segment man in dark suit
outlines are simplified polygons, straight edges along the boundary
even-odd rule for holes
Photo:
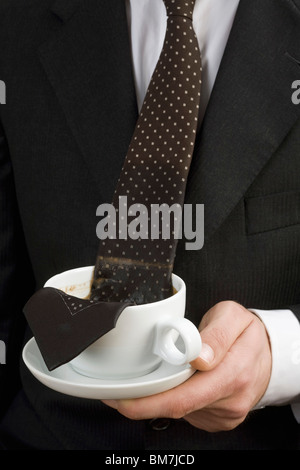
[[[0,338],[6,345],[6,364],[1,367],[1,442],[5,449],[60,450],[131,449],[300,449],[299,425],[289,405],[251,411],[264,393],[270,377],[270,351],[264,326],[246,307],[269,311],[291,310],[295,319],[300,316],[300,249],[299,184],[300,166],[299,107],[291,101],[292,85],[299,75],[300,45],[300,5],[298,0],[241,0],[215,85],[197,140],[186,195],[187,203],[205,205],[205,245],[200,251],[185,251],[183,242],[179,244],[174,271],[187,282],[187,315],[197,326],[203,317],[203,337],[216,355],[209,364],[198,359],[195,365],[206,372],[194,376],[184,385],[154,398],[110,404],[117,411],[99,401],[74,398],[54,392],[38,382],[27,369],[21,359],[22,348],[31,335],[21,312],[26,300],[54,274],[76,267],[94,264],[99,241],[95,235],[95,212],[100,203],[110,202],[138,115],[125,7],[123,0],[0,0],[0,77],[6,85],[6,104],[0,107],[0,302]],[[223,379],[233,367],[228,358],[241,335],[243,343],[237,354],[246,365],[247,374],[231,380],[222,387],[214,371],[222,369]],[[208,327],[216,320],[220,336],[220,319],[226,319],[227,333],[221,347]],[[207,401],[199,391],[202,385],[214,390]],[[205,381],[214,374],[214,383]]]

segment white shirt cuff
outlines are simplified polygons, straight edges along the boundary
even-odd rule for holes
[[[266,392],[254,409],[262,408],[269,405],[277,405],[292,404],[292,409],[296,419],[300,424],[300,323],[294,314],[289,310],[270,310],[270,311],[254,309],[249,309],[259,317],[264,324],[268,333],[270,341],[272,353],[272,368],[270,380]]]

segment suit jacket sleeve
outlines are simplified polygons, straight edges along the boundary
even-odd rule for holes
[[[10,160],[8,147],[3,128],[0,122],[0,329],[1,351],[0,382],[0,415],[3,413],[19,387],[19,379],[18,364],[21,350],[25,324],[22,308],[26,298],[32,292],[32,277],[27,255],[17,207],[17,201],[14,186],[12,165]]]

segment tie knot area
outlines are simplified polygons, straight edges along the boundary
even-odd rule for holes
[[[173,16],[181,16],[192,19],[193,12],[196,0],[163,0],[166,8],[167,14],[168,17]]]

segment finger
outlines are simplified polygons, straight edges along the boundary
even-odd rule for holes
[[[185,419],[195,426],[208,431],[212,432],[232,429],[245,420],[249,412],[265,392],[268,384],[271,372],[271,354],[268,337],[264,325],[257,318],[239,337],[231,348],[230,352],[219,366],[211,372],[220,370],[222,368],[227,366],[227,377],[232,386],[224,387],[224,397],[208,405],[200,410],[196,411],[185,417]]]
[[[118,410],[122,414],[127,417],[134,420],[149,419],[163,417],[167,417],[175,419],[180,419],[186,415],[220,399],[226,394],[231,393],[231,390],[227,390],[228,385],[227,380],[228,372],[226,366],[223,372],[216,369],[204,373],[196,372],[192,377],[182,384],[170,390],[151,396],[142,398],[121,400],[104,400],[104,402]]]
[[[217,304],[211,309],[207,313],[204,318],[204,327],[200,325],[200,329],[203,345],[202,350],[198,358],[191,362],[192,367],[201,371],[209,370],[215,367],[221,362],[236,340],[251,323],[254,319],[254,315],[238,303],[230,301],[225,301]]]
[[[117,400],[109,399],[102,399],[101,401],[108,406],[112,407],[110,408],[118,409],[118,402]]]
[[[228,414],[228,417],[222,410],[204,409],[186,416],[183,418],[193,426],[199,429],[209,432],[213,432],[228,431],[233,429],[244,421],[244,417],[242,418],[233,417]]]

